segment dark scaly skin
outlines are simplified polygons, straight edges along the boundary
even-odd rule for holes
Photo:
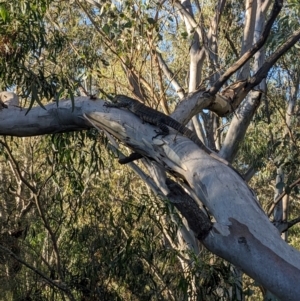
[[[113,103],[105,103],[104,105],[107,107],[121,108],[125,108],[132,112],[145,122],[152,124],[160,128],[160,130],[155,137],[159,135],[163,135],[164,136],[169,134],[168,126],[176,130],[184,136],[188,138],[201,148],[204,151],[212,157],[222,163],[228,166],[236,172],[243,178],[241,174],[228,162],[224,159],[220,157],[205,146],[195,133],[174,119],[156,110],[149,107],[134,99],[124,95],[118,95],[113,99]]]

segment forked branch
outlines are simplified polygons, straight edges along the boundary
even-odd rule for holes
[[[282,8],[283,4],[283,0],[275,0],[270,16],[269,20],[268,20],[259,40],[255,43],[251,49],[244,53],[240,59],[238,60],[229,68],[227,70],[216,82],[211,88],[208,92],[212,95],[215,95],[220,89],[227,80],[239,69],[264,45],[270,33],[273,24],[278,15]]]
[[[293,33],[287,40],[287,41],[280,46],[272,55],[267,58],[265,62],[262,66],[252,78],[248,81],[247,85],[247,89],[251,89],[261,82],[267,75],[269,71],[279,58],[293,46],[300,40],[300,29],[299,29]]]

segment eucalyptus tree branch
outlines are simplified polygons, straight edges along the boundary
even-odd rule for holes
[[[234,44],[229,35],[227,31],[225,31],[224,34],[225,39],[227,40],[235,56],[238,57],[238,55],[239,57],[238,52]]]
[[[97,23],[92,16],[88,11],[82,4],[81,1],[77,0],[75,0],[75,1],[80,8],[82,9],[89,19],[94,26],[97,32],[103,37],[103,41],[104,43],[112,53],[118,57],[122,63],[126,64],[119,55],[117,51],[113,48],[113,46],[111,42],[107,37],[105,33],[104,33],[102,29],[100,29]]]
[[[256,13],[258,9],[259,3],[256,3],[259,1],[246,0],[245,3],[245,22],[243,32],[243,39],[241,47],[240,55],[236,54],[236,58],[238,58],[242,55],[249,49],[250,49],[253,43],[254,32],[256,27]],[[244,64],[243,68],[240,69],[237,75],[237,80],[242,80],[248,77],[248,76],[250,72],[250,61],[248,61],[248,62]],[[261,20],[261,17],[257,18]]]
[[[290,185],[287,187],[286,187],[285,191],[282,192],[272,203],[269,209],[268,210],[268,216],[270,217],[276,205],[281,201],[284,196],[288,194],[288,191],[291,191],[291,189],[300,184],[300,178],[299,178]]]
[[[27,263],[27,262],[20,258],[13,252],[7,248],[1,245],[0,244],[0,249],[5,252],[11,256],[16,260],[31,270],[35,273],[42,277],[46,282],[62,291],[63,291],[67,294],[70,299],[75,301],[75,299],[70,291],[66,286],[64,283],[59,283],[58,281],[54,281],[44,274],[34,267]]]
[[[207,46],[206,44],[208,60],[210,65],[210,71],[213,71],[213,73],[210,77],[210,83],[212,84],[219,79],[220,75],[220,68],[218,56],[218,43],[217,39],[218,35],[218,26],[220,22],[221,17],[224,10],[226,0],[219,0],[216,6],[214,19],[212,21],[206,39]]]
[[[188,34],[191,39],[189,53],[190,57],[189,76],[188,91],[190,92],[196,90],[201,80],[201,72],[203,68],[203,64],[205,56],[205,52],[207,52],[206,46],[201,49],[200,38],[201,35],[203,41],[206,38],[205,31],[197,25],[196,26],[201,30],[202,34],[198,33],[201,31],[195,31],[195,27],[191,23],[187,17],[185,17],[183,13],[181,18],[182,18],[185,24],[186,30]],[[182,2],[182,6],[190,17],[194,19],[193,8],[191,4],[191,0],[179,0]],[[199,21],[198,25],[201,22]],[[204,42],[201,44],[205,44]]]
[[[136,97],[142,101],[144,100],[144,94],[145,94],[142,87],[140,83],[140,77],[138,72],[133,72],[135,71],[132,67],[128,67],[128,65],[122,62],[122,65],[124,73],[125,73],[129,83],[133,90],[132,91],[132,92]]]
[[[85,0],[85,1],[94,6],[100,9],[103,7],[99,4],[101,3],[99,3],[94,0]]]
[[[202,30],[199,25],[195,20],[193,17],[187,10],[178,0],[174,1],[174,5],[179,9],[182,14],[188,21],[195,31],[196,31],[203,41],[205,40],[205,37]]]
[[[300,222],[300,217],[298,217],[292,220],[287,223],[287,229],[288,229]]]
[[[165,61],[162,57],[160,53],[156,50],[155,51],[160,67],[164,74],[170,82],[173,87],[175,90],[178,96],[182,99],[184,98],[184,90],[177,80],[176,79],[174,74],[169,68]]]
[[[153,52],[152,52],[154,56],[155,62],[158,70],[158,74],[160,90],[160,102],[162,106],[164,113],[168,115],[170,114],[170,112],[165,95],[164,81],[163,80],[162,72],[158,58],[155,51]]]
[[[19,219],[22,220],[22,219],[30,210],[33,207],[34,203],[30,200],[29,200],[28,204],[24,207],[22,209],[19,215]],[[29,198],[31,199],[33,197]]]
[[[63,279],[62,269],[61,265],[61,261],[58,247],[57,243],[57,239],[55,233],[53,232],[49,222],[48,221],[46,217],[43,209],[40,203],[39,195],[34,195],[34,200],[40,216],[44,224],[44,225],[48,232],[50,236],[52,241],[53,247],[56,257],[56,262],[58,273],[61,279]]]
[[[281,45],[272,55],[267,58],[265,62],[262,66],[256,73],[255,75],[250,78],[247,82],[246,89],[250,90],[251,89],[261,82],[261,80],[265,78],[267,75],[269,71],[280,57],[299,41],[300,37],[300,29],[299,29],[293,33],[286,41],[286,42]]]
[[[216,41],[216,36],[218,31],[218,27],[225,4],[226,0],[219,0],[217,6],[216,12],[212,23],[207,34],[203,28],[197,23],[190,12],[179,1],[175,1],[175,5],[186,19],[188,23],[197,33],[197,37],[201,37],[203,44],[202,52],[199,54],[200,45],[195,46],[197,43],[193,43],[192,47],[196,48],[191,59],[191,68],[196,68],[198,73],[200,73],[202,66],[197,66],[203,59],[205,54],[208,59],[210,66],[211,70],[219,69],[218,54],[218,47]],[[201,75],[197,74],[197,78],[195,82],[195,80],[190,82],[189,92],[194,91],[199,83],[197,79],[199,79]],[[212,76],[210,81],[211,83],[216,82],[219,76],[218,72],[214,72]],[[202,16],[200,13],[200,17],[202,21]],[[192,72],[192,70],[189,71]],[[197,82],[197,84],[194,83]]]
[[[165,282],[164,277],[161,273],[158,267],[153,262],[149,263],[149,261],[144,257],[140,257],[140,259],[148,268],[156,277],[161,284],[163,286],[164,286],[167,292],[170,299],[168,300],[172,300],[176,301],[176,299],[172,291],[169,287],[168,285],[169,283],[166,284],[166,280]],[[124,228],[122,226],[121,230],[124,235],[126,239],[129,239],[129,236]],[[163,234],[169,236],[169,235],[166,230],[165,232],[165,227],[163,227]],[[169,237],[168,241],[172,242],[172,239]],[[171,245],[174,249],[177,247]]]
[[[15,159],[7,143],[1,140],[0,139],[0,144],[5,148],[9,157],[9,158],[13,164],[12,167],[14,172],[21,181],[35,194],[39,191],[32,185],[23,177],[18,163]]]
[[[225,72],[214,85],[210,88],[209,92],[211,95],[215,95],[221,88],[224,83],[239,69],[261,48],[262,48],[266,41],[270,33],[272,26],[274,22],[281,10],[283,5],[283,0],[274,0],[274,4],[271,12],[269,20],[268,20],[259,40],[255,43],[251,49],[246,52],[229,68]]]

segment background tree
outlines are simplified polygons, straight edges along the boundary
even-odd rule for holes
[[[17,299],[132,300],[239,300],[254,293],[251,281],[241,279],[241,272],[211,253],[218,255],[239,267],[261,284],[265,298],[276,298],[272,293],[283,300],[297,300],[300,262],[298,252],[288,246],[278,235],[298,223],[297,209],[298,185],[297,100],[299,93],[297,45],[300,34],[298,20],[299,4],[295,2],[267,1],[247,1],[243,3],[224,1],[202,3],[185,1],[162,2],[142,1],[111,2],[81,1],[28,1],[4,2],[0,4],[0,75],[2,90],[15,90],[21,101],[21,109],[16,95],[8,92],[1,93],[1,135],[19,136],[52,135],[41,137],[0,139],[2,182],[0,255],[1,273],[5,283],[1,292],[4,298]],[[142,122],[128,111],[104,108],[100,98],[110,99],[120,93],[131,96],[185,124],[192,120],[190,125],[204,143],[238,168],[258,196],[262,206],[270,216],[274,212],[273,226],[259,206],[252,190],[234,170],[207,155],[188,139],[176,133],[154,139],[153,126]],[[143,166],[132,163],[128,165],[136,174],[115,162],[114,157],[128,151],[117,143],[111,134],[144,156]],[[295,226],[290,233],[290,242],[297,248],[297,231]],[[109,141],[96,131],[94,127],[106,131]],[[148,185],[141,187],[138,177]],[[59,101],[68,97],[71,101]],[[257,290],[253,298],[258,299]]]

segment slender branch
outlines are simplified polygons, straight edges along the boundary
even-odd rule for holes
[[[24,217],[30,210],[33,206],[35,204],[31,201],[24,207],[23,207],[19,215],[19,219],[22,220],[23,217],[24,219]]]
[[[284,221],[281,222],[276,225],[276,226],[280,233],[286,232],[289,229],[300,222],[300,217],[298,217],[288,222]]]
[[[255,43],[253,47],[249,50],[229,68],[227,70],[211,88],[208,92],[212,95],[215,95],[220,89],[225,82],[239,69],[264,45],[270,33],[273,24],[278,15],[282,8],[283,4],[283,0],[275,0],[269,20],[268,20],[259,40]]]
[[[215,17],[214,17],[216,25],[217,27],[220,22],[224,9],[225,5],[227,0],[219,0],[217,6],[216,6],[217,8],[215,12]]]
[[[154,59],[156,64],[158,77],[158,82],[160,93],[160,102],[162,107],[165,114],[169,115],[170,113],[169,107],[168,107],[165,93],[164,82],[162,74],[162,70],[159,63],[158,58],[155,51],[153,51]]]
[[[268,217],[269,215],[269,218],[272,213],[274,209],[278,202],[280,202],[283,197],[289,193],[287,192],[292,190],[291,189],[299,184],[300,184],[300,178],[299,178],[290,185],[286,187],[285,191],[280,194],[274,201],[271,205],[268,211]]]
[[[201,38],[203,40],[206,38],[203,36],[203,32],[193,17],[188,11],[180,2],[176,1],[175,0],[174,4],[180,11],[182,14],[188,21],[193,28],[198,34]]]
[[[225,39],[227,40],[235,56],[238,57],[238,55],[239,57],[238,52],[235,46],[233,41],[231,39],[228,32],[226,31],[225,30],[224,35]]]
[[[60,284],[56,281],[54,281],[38,270],[34,267],[29,264],[17,256],[17,255],[7,248],[1,245],[0,244],[0,249],[5,252],[9,254],[11,256],[16,260],[31,270],[35,273],[42,277],[46,282],[55,287],[63,291],[67,294],[70,299],[75,301],[75,299],[69,290],[63,283],[61,284]]]
[[[102,5],[97,2],[94,0],[84,0],[87,2],[96,7],[100,9],[102,8]]]
[[[61,279],[63,279],[63,276],[61,266],[61,262],[59,250],[58,251],[57,239],[54,232],[53,232],[48,220],[47,220],[43,210],[40,203],[39,197],[38,195],[34,195],[35,204],[36,204],[39,214],[44,224],[44,225],[48,232],[51,238],[53,244],[53,248],[56,256],[56,262],[58,273]]]
[[[156,56],[159,63],[160,67],[164,74],[170,82],[176,91],[176,92],[181,99],[184,98],[184,90],[177,80],[176,80],[175,76],[171,70],[170,71],[169,67],[164,60],[161,55],[157,50],[155,50]]]
[[[300,37],[300,29],[299,29],[293,33],[286,41],[286,42],[281,45],[272,55],[267,58],[265,62],[262,66],[256,73],[253,77],[250,78],[247,84],[247,90],[248,88],[252,88],[254,87],[261,82],[261,80],[265,78],[271,68],[282,55],[286,52],[299,41]]]
[[[288,227],[288,229],[300,222],[300,217],[298,217],[292,220],[287,223],[288,225],[287,229]]]
[[[119,58],[121,62],[125,63],[119,55],[117,51],[114,49],[113,48],[112,42],[108,39],[106,35],[103,31],[98,25],[97,23],[92,16],[88,11],[82,4],[79,0],[75,0],[75,1],[80,8],[82,9],[89,19],[94,26],[97,32],[103,37],[103,41],[106,46],[107,46],[109,50]]]
[[[223,13],[226,1],[227,0],[219,0],[216,6],[215,11],[215,15],[211,23],[205,42],[207,50],[207,57],[210,69],[210,73],[212,70],[214,74],[210,76],[210,83],[212,84],[218,80],[220,76],[221,72],[220,71],[218,43],[219,24]],[[201,15],[201,18],[203,18],[203,15]]]
[[[37,193],[37,189],[28,182],[22,175],[21,171],[17,162],[12,154],[10,149],[7,143],[0,140],[0,144],[5,148],[8,154],[9,158],[13,163],[13,169],[16,174],[21,181],[34,193]]]

